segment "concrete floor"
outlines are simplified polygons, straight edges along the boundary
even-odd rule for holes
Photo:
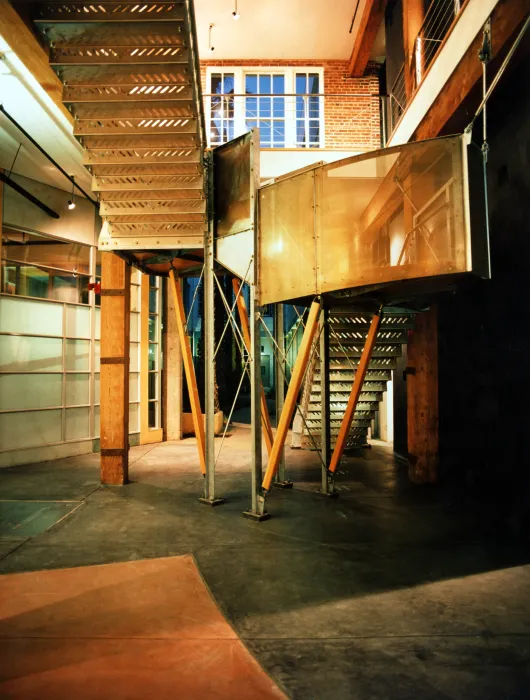
[[[217,604],[248,649],[287,695],[298,700],[394,699],[509,699],[530,698],[530,552],[493,536],[480,509],[440,489],[412,487],[388,447],[377,446],[345,458],[336,482],[341,498],[331,501],[314,493],[320,476],[318,458],[314,453],[287,450],[289,476],[296,482],[293,491],[273,491],[266,503],[272,520],[257,524],[239,516],[249,504],[248,430],[239,427],[225,442],[218,469],[218,492],[229,500],[214,510],[198,503],[202,485],[194,440],[131,449],[130,485],[123,487],[99,487],[98,454],[0,471],[1,510],[0,572],[4,574],[85,566],[192,554]],[[218,697],[202,693],[185,697]]]

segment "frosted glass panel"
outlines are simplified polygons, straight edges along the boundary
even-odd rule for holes
[[[101,333],[101,312],[100,308],[95,307],[95,337],[96,339],[100,339]]]
[[[66,377],[66,406],[89,404],[89,374],[68,374]]]
[[[130,372],[139,372],[139,343],[130,343]]]
[[[139,313],[130,313],[130,341],[133,342],[139,341]]]
[[[89,407],[85,408],[74,408],[66,409],[66,440],[71,440],[89,437]]]
[[[139,431],[139,404],[131,404],[129,408],[129,431],[130,433]]]
[[[3,449],[15,449],[61,442],[61,418],[62,410],[55,410],[0,414],[0,443]]]
[[[8,332],[29,333],[36,335],[41,334],[45,335],[62,336],[62,327],[63,307],[60,303],[40,302],[25,299],[2,297],[0,301],[0,331]]]
[[[98,438],[100,435],[100,410],[99,406],[95,406],[97,407],[94,407],[94,437]]]
[[[132,402],[139,401],[139,373],[130,373],[129,378],[129,401]]]
[[[94,403],[99,405],[100,401],[100,375],[101,374],[97,373],[94,376]]]
[[[66,340],[65,361],[65,366],[66,370],[89,370],[89,362],[90,342],[83,340]]]
[[[135,285],[131,285],[130,298],[130,308],[131,312],[136,311],[140,311],[140,287]]]
[[[95,340],[94,345],[94,370],[95,372],[99,372],[100,368],[100,342]]]
[[[0,335],[0,369],[7,371],[58,371],[62,370],[62,340],[58,338],[46,338]]]
[[[62,406],[62,374],[15,374],[13,375],[0,375],[0,410],[28,409],[58,406]]]
[[[66,326],[65,335],[74,338],[90,338],[90,309],[88,308],[76,306],[66,306]]]

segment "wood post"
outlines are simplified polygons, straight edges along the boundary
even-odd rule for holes
[[[405,60],[404,63],[404,73],[405,89],[407,100],[410,100],[416,87],[416,81],[414,77],[414,67],[421,69],[423,52],[423,47],[420,46],[417,53],[416,39],[423,23],[424,15],[424,0],[403,0],[403,36]],[[421,66],[417,66],[416,60],[419,58]]]
[[[282,412],[278,422],[276,433],[262,486],[266,491],[270,490],[272,480],[276,473],[287,434],[296,406],[296,402],[301,386],[309,358],[318,323],[320,312],[320,301],[314,300],[311,306],[304,333],[291,377]]]
[[[171,269],[169,275],[169,281],[172,292],[176,315],[178,332],[183,358],[184,369],[189,393],[193,422],[198,448],[201,471],[204,477],[206,473],[205,442],[205,431],[198,390],[189,336],[186,331],[186,319],[180,282],[176,277],[175,271]]]
[[[101,461],[100,473],[102,484],[117,485],[126,484],[128,480],[129,388],[130,307],[130,265],[113,253],[102,253],[101,328],[100,408],[100,439]]]
[[[233,278],[232,283],[234,292],[237,299],[237,306],[244,340],[247,351],[250,353],[251,343],[251,338],[248,312],[243,294],[240,291],[240,283],[237,278]],[[269,456],[272,450],[273,438],[272,427],[269,414],[264,389],[261,381],[261,422],[266,445]]]
[[[382,308],[373,317],[368,334],[355,375],[351,392],[330,462],[329,471],[333,473],[340,462],[345,446],[364,381],[365,377],[374,347],[381,320],[382,312]]]
[[[406,373],[407,379],[407,412],[408,434],[409,476],[412,481],[418,483],[431,483],[437,480],[438,451],[439,447],[438,408],[438,358],[437,307],[433,307],[427,312],[416,315],[414,330],[410,334],[408,345],[408,356]]]

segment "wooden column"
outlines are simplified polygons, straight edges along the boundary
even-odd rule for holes
[[[128,482],[129,384],[130,298],[130,265],[113,253],[102,253],[101,327],[100,412],[101,480],[103,484],[122,485]]]
[[[424,15],[424,0],[403,0],[403,35],[405,62],[404,72],[405,88],[407,100],[411,98],[416,84],[414,79],[416,43],[416,39],[423,23]],[[420,57],[424,54],[420,46]]]
[[[439,445],[438,390],[438,347],[437,310],[435,306],[428,311],[417,315],[414,329],[410,334],[407,350],[408,354],[407,369],[407,413],[408,431],[409,477],[414,483],[431,483],[437,480],[438,453]]]

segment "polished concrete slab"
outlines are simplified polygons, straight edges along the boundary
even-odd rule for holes
[[[494,506],[474,502],[459,491],[411,485],[388,447],[381,445],[345,457],[336,479],[340,497],[332,501],[316,494],[321,472],[316,453],[287,449],[288,471],[296,486],[291,491],[273,490],[266,502],[272,519],[259,524],[240,517],[249,504],[249,430],[239,427],[225,441],[218,465],[217,490],[228,502],[213,510],[197,502],[203,488],[194,440],[131,449],[131,483],[125,487],[98,487],[98,455],[0,471],[0,490],[11,498],[76,500],[73,511],[45,532],[7,544],[0,566],[3,574],[103,565],[192,554],[216,602],[241,640],[288,696],[298,700],[366,698],[530,698],[530,555],[527,547],[496,533],[491,515]],[[207,692],[190,697],[218,697]]]
[[[207,697],[222,700],[245,700],[251,697],[279,700],[286,697],[254,660],[220,612],[209,593],[191,555],[124,563],[0,576],[0,694],[1,698],[44,699],[74,697],[84,700],[106,697],[133,699]]]

